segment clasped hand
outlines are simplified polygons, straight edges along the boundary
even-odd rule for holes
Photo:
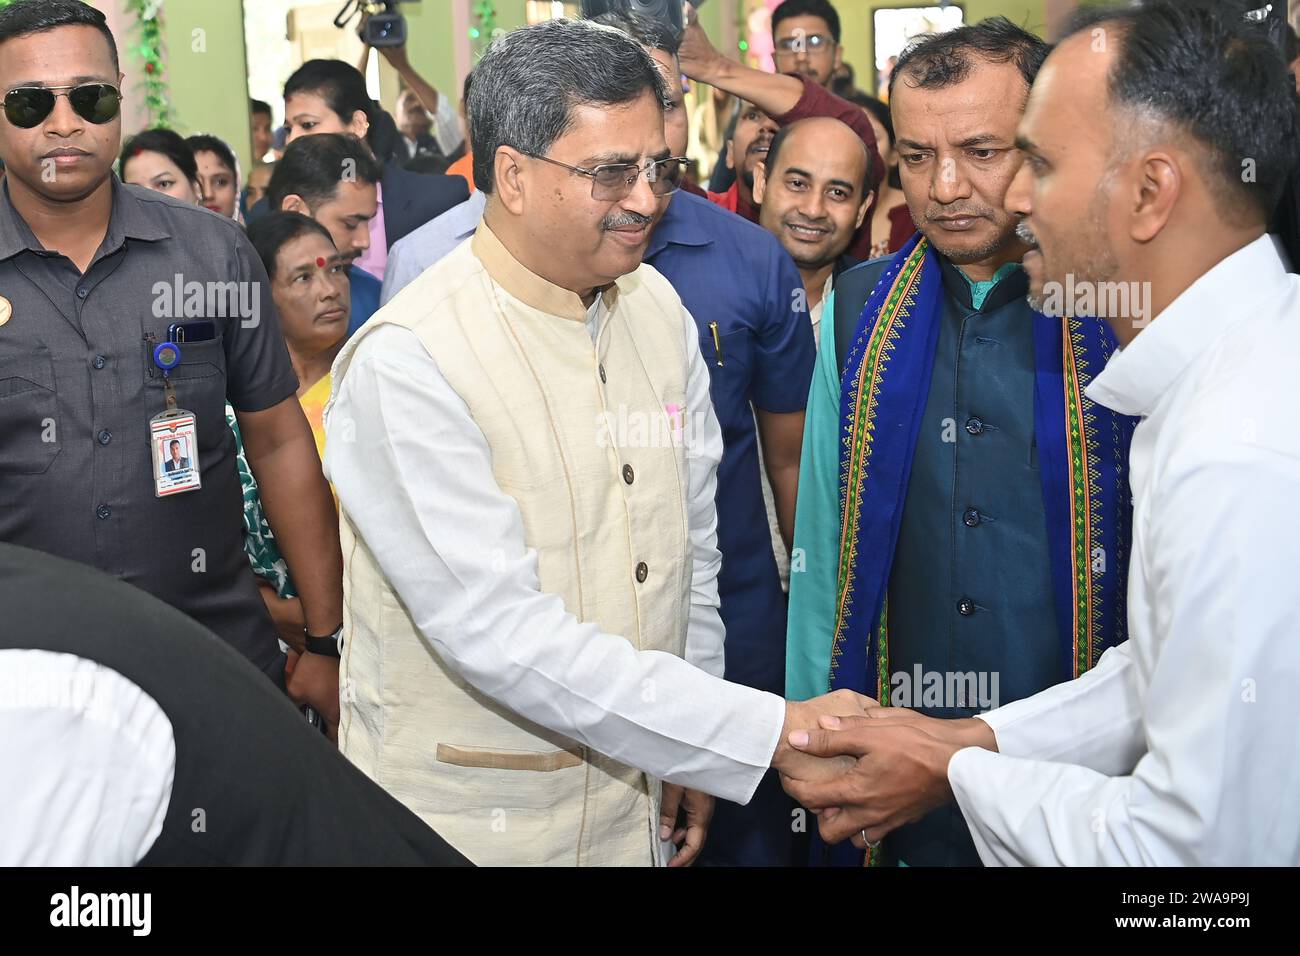
[[[850,837],[856,847],[864,847],[863,833],[874,844],[897,827],[913,821],[953,798],[946,772],[953,753],[970,745],[997,750],[989,725],[977,719],[937,720],[903,708],[880,707],[873,699],[845,690],[807,701],[787,703],[786,729],[774,760],[786,792],[817,815],[820,837],[831,845]]]

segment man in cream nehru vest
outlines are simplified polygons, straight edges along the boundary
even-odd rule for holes
[[[657,197],[676,188],[681,172],[664,141],[663,82],[645,50],[618,30],[562,19],[520,29],[495,42],[476,68],[469,106],[476,186],[487,196],[485,216],[475,235],[404,289],[353,338],[336,360],[325,463],[341,502],[346,597],[339,742],[342,752],[477,864],[640,865],[694,860],[706,832],[714,795],[746,803],[769,764],[789,775],[814,776],[829,766],[800,756],[785,742],[790,729],[816,726],[816,711],[858,711],[853,694],[788,706],[776,696],[722,681],[724,636],[717,609],[714,493],[722,444],[694,322],[665,278],[641,262]]]

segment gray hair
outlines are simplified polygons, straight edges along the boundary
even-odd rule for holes
[[[468,111],[475,186],[488,196],[493,192],[496,149],[504,144],[528,155],[542,155],[571,128],[573,106],[588,104],[618,105],[633,102],[649,91],[661,105],[668,100],[664,81],[650,56],[634,39],[616,29],[580,20],[558,19],[516,29],[494,41],[476,66],[468,100]]]

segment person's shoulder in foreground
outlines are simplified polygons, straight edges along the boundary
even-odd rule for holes
[[[0,604],[10,625],[0,630],[0,684],[30,682],[41,675],[66,674],[73,686],[85,686],[101,708],[76,706],[75,699],[53,694],[43,706],[0,711],[0,801],[9,817],[0,832],[0,865],[321,865],[466,864],[465,860],[414,815],[344,759],[269,681],[237,652],[187,616],[139,590],[85,566],[31,550],[0,543]],[[207,827],[192,828],[195,806],[207,808]]]

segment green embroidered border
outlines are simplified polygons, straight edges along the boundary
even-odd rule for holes
[[[856,534],[875,421],[876,400],[888,359],[903,327],[902,314],[904,306],[914,301],[913,291],[928,247],[928,241],[922,238],[902,267],[882,308],[867,344],[867,351],[858,376],[851,385],[850,400],[855,410],[851,435],[841,440],[849,444],[851,452],[841,470],[841,534],[837,575],[837,607],[827,687],[833,686],[848,617],[848,604],[853,590],[852,569],[856,552]]]
[[[1084,391],[1092,377],[1081,330],[1072,337],[1083,425],[1083,457],[1087,479],[1086,492],[1086,506],[1089,517],[1089,538],[1087,543],[1088,599],[1089,611],[1085,633],[1087,648],[1086,670],[1093,668],[1104,648],[1105,624],[1098,607],[1098,574],[1104,574],[1112,559],[1111,555],[1102,553],[1103,571],[1094,570],[1093,546],[1100,543],[1098,529],[1105,528],[1104,497],[1101,491],[1102,477],[1098,449],[1100,441],[1097,425],[1096,406]]]
[[[1091,567],[1091,522],[1093,518],[1091,502],[1098,497],[1091,494],[1092,486],[1088,436],[1082,406],[1083,399],[1076,354],[1076,340],[1074,330],[1078,325],[1078,321],[1065,316],[1063,323],[1063,361],[1067,440],[1070,461],[1069,472],[1072,541],[1071,556],[1073,567],[1073,626],[1074,674],[1076,678],[1088,670],[1092,663],[1093,627],[1093,587]]]
[[[882,610],[877,629],[877,702],[882,706],[890,706],[890,687],[888,629],[888,597],[882,603]]]

